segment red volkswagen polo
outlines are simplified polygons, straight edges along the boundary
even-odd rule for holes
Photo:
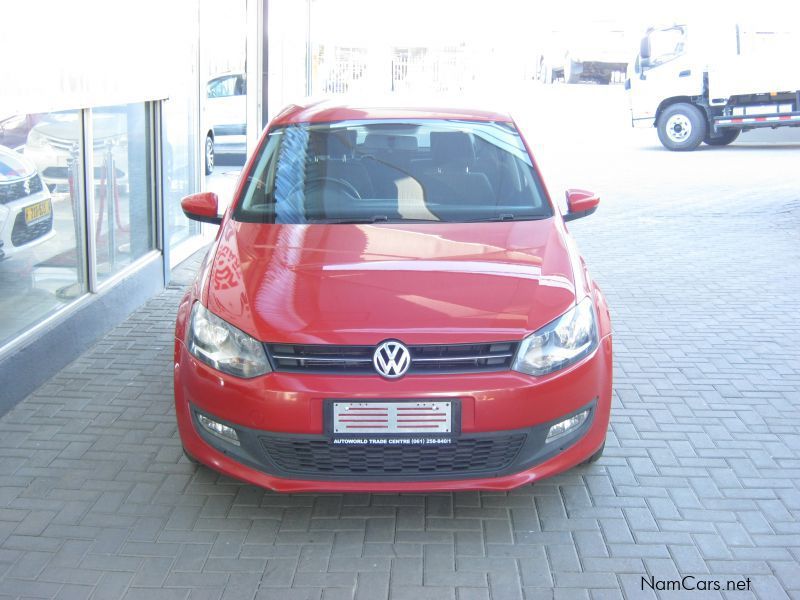
[[[272,121],[244,170],[231,205],[220,218],[214,193],[195,194],[182,200],[183,211],[192,219],[220,224],[220,230],[195,281],[180,303],[175,336],[174,378],[177,419],[186,455],[226,475],[278,491],[419,491],[514,488],[600,457],[608,428],[612,389],[612,343],[608,307],[563,223],[596,211],[599,198],[581,190],[568,190],[566,215],[553,206],[527,145],[507,113],[446,108],[387,108],[323,102],[289,107]]]

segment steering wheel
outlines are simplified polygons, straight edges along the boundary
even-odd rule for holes
[[[353,199],[358,200],[362,199],[358,191],[352,184],[345,180],[331,177],[320,176],[315,177],[296,183],[287,195],[291,196],[298,192],[301,187],[309,188],[320,187],[324,187],[327,182],[331,182],[337,186]]]

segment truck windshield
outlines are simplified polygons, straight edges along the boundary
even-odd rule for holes
[[[553,214],[528,154],[516,129],[511,123],[432,119],[428,120],[367,120],[289,125],[272,130],[256,157],[233,215],[237,221],[280,224],[392,222],[403,221],[436,222],[460,222],[541,219]]]
[[[685,34],[683,28],[679,27],[652,31],[649,35],[650,57],[650,64],[653,66],[667,62],[679,56],[684,53],[685,41]]]

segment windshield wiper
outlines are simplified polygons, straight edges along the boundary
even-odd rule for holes
[[[510,221],[528,221],[541,220],[549,218],[549,215],[520,215],[516,216],[513,214],[505,213],[495,216],[487,217],[469,220],[464,222],[487,222]]]
[[[313,224],[367,224],[388,221],[388,217],[383,215],[377,215],[370,217],[355,217],[333,218],[324,218],[308,219],[308,223]]]
[[[364,224],[387,223],[416,222],[439,222],[438,220],[430,219],[417,219],[395,218],[390,218],[385,215],[375,215],[377,216],[360,218],[361,217],[329,218],[308,219],[308,223],[313,224]]]

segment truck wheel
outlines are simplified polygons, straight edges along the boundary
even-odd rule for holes
[[[675,151],[687,151],[696,149],[705,138],[707,130],[707,124],[704,116],[700,109],[688,103],[676,103],[664,110],[658,119],[657,128],[660,141],[667,149]]]
[[[712,146],[724,146],[729,144],[736,140],[740,134],[740,130],[736,129],[726,129],[716,136],[712,137],[710,131],[706,136],[704,140],[705,143]]]

